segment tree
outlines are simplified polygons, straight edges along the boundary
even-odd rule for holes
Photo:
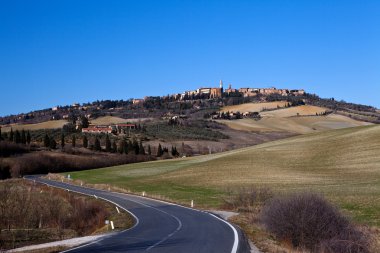
[[[152,155],[151,148],[150,144],[149,146],[148,144],[148,154],[149,156]]]
[[[86,148],[88,147],[88,140],[86,136],[84,136],[83,139],[83,147]]]
[[[12,142],[14,141],[14,133],[12,128],[11,128],[9,137],[9,141]]]
[[[14,142],[16,143],[20,143],[21,141],[21,136],[19,131],[17,129],[14,136]]]
[[[139,154],[145,155],[145,150],[143,146],[142,142],[140,139],[139,148]]]
[[[126,146],[126,142],[125,139],[122,139],[119,143],[118,151],[121,155],[122,154],[125,152],[124,147]]]
[[[50,148],[52,149],[56,149],[57,144],[54,138],[53,137],[50,141]]]
[[[133,143],[132,146],[133,144],[133,149],[136,155],[140,154],[139,153],[139,146],[138,142],[134,139],[132,143]]]
[[[88,119],[84,116],[82,116],[81,119],[81,124],[82,128],[88,128],[89,124],[89,123]]]
[[[176,147],[174,146],[172,146],[171,152],[172,156],[176,157],[177,156],[179,155],[179,152],[178,152]]]
[[[26,141],[29,146],[31,142],[31,138],[30,131],[27,132]]]
[[[161,157],[163,154],[163,150],[161,144],[158,145],[157,153],[157,157]]]
[[[47,133],[45,133],[44,140],[44,145],[46,148],[50,147],[50,139]]]
[[[21,142],[22,144],[26,144],[26,134],[24,129],[22,129],[21,134]]]
[[[72,147],[75,148],[76,144],[76,137],[74,133],[72,136]]]
[[[114,153],[118,152],[117,151],[117,145],[115,139],[112,143],[112,148],[111,152]]]
[[[63,149],[65,145],[65,137],[63,131],[61,134],[61,148]]]
[[[106,143],[105,144],[106,148],[106,152],[111,152],[111,143],[108,133],[106,136]]]
[[[96,137],[95,140],[94,145],[94,149],[97,151],[101,151],[101,147],[99,139]]]

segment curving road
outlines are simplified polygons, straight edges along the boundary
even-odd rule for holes
[[[188,208],[177,205],[138,196],[92,189],[44,179],[37,176],[27,176],[24,178],[59,188],[65,189],[83,194],[95,196],[108,201],[129,212],[135,217],[136,221],[134,227],[124,231],[116,233],[97,241],[66,251],[74,253],[91,252],[121,252],[188,253],[199,253],[203,252],[208,253],[226,253],[249,252],[246,241],[240,231],[225,221],[209,213]]]

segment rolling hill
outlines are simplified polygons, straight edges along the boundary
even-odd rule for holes
[[[219,122],[223,123],[233,129],[237,130],[255,132],[276,132],[281,131],[298,134],[303,134],[321,131],[353,127],[360,126],[371,125],[371,123],[355,120],[349,117],[335,114],[330,114],[326,116],[316,116],[316,114],[320,114],[329,110],[325,108],[307,105],[276,109],[269,111],[263,111],[259,114],[263,117],[259,120],[250,119],[230,120],[220,120]],[[269,104],[274,107],[276,103],[261,103],[265,105],[260,106],[257,104],[246,104],[230,107],[229,109],[235,108],[235,110],[254,111],[261,108],[267,108],[265,104]],[[229,111],[226,109],[222,109],[224,110]]]
[[[90,183],[106,183],[130,189],[135,192],[145,191],[149,194],[165,196],[182,203],[187,203],[193,198],[198,205],[209,206],[219,206],[227,188],[255,185],[269,187],[279,194],[285,192],[314,191],[322,193],[331,200],[353,216],[356,221],[372,225],[380,226],[380,155],[380,125],[341,129],[309,134],[266,143],[251,147],[212,155],[164,161],[135,164],[71,173],[73,178],[83,180]]]
[[[33,124],[13,124],[0,127],[3,132],[9,132],[11,129],[12,127],[13,131],[18,130],[23,130],[21,129],[33,131],[31,130],[50,129],[62,128],[68,121],[64,120],[55,120],[53,121],[47,121],[39,123]]]

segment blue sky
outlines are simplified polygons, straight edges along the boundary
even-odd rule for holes
[[[220,79],[237,87],[256,87],[301,88],[324,97],[331,97],[380,107],[380,1],[321,0],[315,1],[304,0],[196,1],[147,1],[143,0],[129,1],[76,1],[64,0],[32,1],[2,0],[0,6],[0,115],[12,114],[61,105],[105,99],[124,99],[142,97],[146,95],[165,95],[204,86],[217,86]]]

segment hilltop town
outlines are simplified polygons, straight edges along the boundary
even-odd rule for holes
[[[85,118],[90,121],[103,116],[116,116],[127,120],[131,119],[160,118],[166,115],[197,115],[197,112],[205,111],[201,113],[201,117],[206,113],[211,113],[216,111],[222,106],[242,104],[251,102],[258,103],[284,100],[294,105],[307,104],[324,107],[336,113],[351,117],[355,119],[378,123],[380,114],[376,108],[369,106],[350,103],[343,101],[337,101],[332,98],[328,99],[321,98],[314,94],[307,93],[304,89],[279,89],[274,87],[266,88],[236,88],[229,84],[227,88],[223,88],[223,82],[221,79],[218,86],[201,87],[197,89],[175,94],[164,96],[147,96],[143,98],[133,98],[125,100],[109,100],[95,101],[91,103],[73,103],[72,105],[60,106],[14,115],[0,117],[0,127],[5,127],[20,124],[33,124],[48,121],[55,121],[64,120],[70,122],[82,122],[78,119]],[[97,129],[88,129],[89,132],[97,132]],[[111,130],[102,128],[105,133]],[[116,125],[111,127],[115,132]]]
[[[168,96],[172,99],[179,101],[199,99],[209,99],[229,97],[255,97],[261,95],[265,96],[270,95],[276,95],[287,96],[291,95],[294,96],[298,96],[305,95],[305,91],[302,89],[278,89],[274,87],[268,88],[233,88],[231,83],[229,84],[227,89],[224,89],[222,80],[219,81],[219,87],[201,87],[195,90],[186,91],[182,93],[174,94]],[[143,99],[134,99],[132,100],[134,104],[142,103],[147,100],[153,98],[148,96]]]

